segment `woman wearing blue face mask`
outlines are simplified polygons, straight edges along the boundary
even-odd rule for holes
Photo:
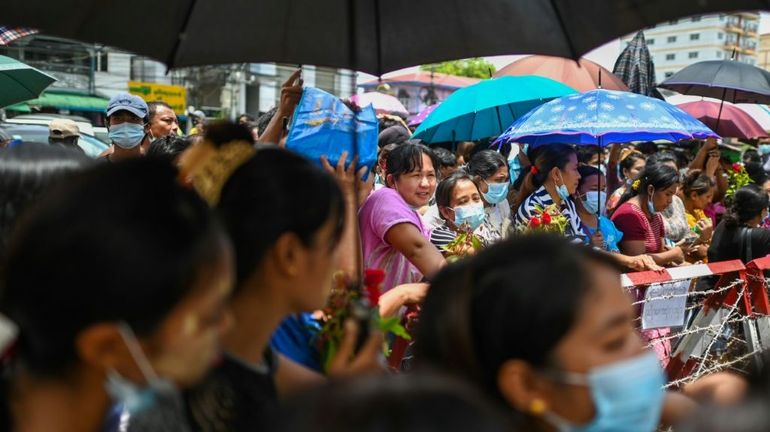
[[[456,172],[440,182],[436,190],[436,201],[441,218],[444,220],[444,224],[434,229],[431,233],[430,241],[441,251],[454,240],[460,232],[473,232],[486,242],[491,241],[490,237],[491,233],[483,226],[486,216],[481,195],[471,176],[464,172]]]
[[[539,431],[605,431],[652,432],[660,425],[677,421],[696,407],[687,397],[664,392],[666,377],[654,354],[646,349],[634,325],[635,311],[620,283],[620,275],[611,256],[553,235],[530,235],[508,240],[445,269],[435,278],[422,309],[416,347],[415,366],[433,369],[470,380],[511,411],[519,426],[516,430]]]
[[[680,179],[678,171],[665,163],[648,164],[638,178],[623,195],[617,208],[613,213],[611,218],[617,228],[625,234],[619,245],[621,251],[625,254],[633,256],[644,254],[649,254],[657,264],[662,266],[679,264],[684,261],[685,253],[682,247],[678,246],[666,249],[664,239],[665,235],[663,218],[661,212],[671,205],[674,196],[677,192],[680,184]]]
[[[75,176],[48,192],[15,232],[8,249],[6,269],[0,277],[0,313],[18,328],[14,349],[0,348],[4,355],[0,385],[0,431],[82,431],[115,430],[105,426],[110,414],[129,419],[159,403],[177,407],[165,430],[186,430],[178,388],[193,385],[219,360],[219,339],[231,323],[226,307],[234,277],[231,245],[205,204],[194,193],[176,183],[177,172],[164,161],[138,159],[113,164],[103,164]],[[9,321],[2,319],[3,333],[10,328]],[[121,194],[109,193],[115,187]]]
[[[576,192],[580,178],[576,151],[572,146],[564,144],[551,144],[531,148],[528,156],[532,164],[524,180],[514,206],[515,211],[514,226],[527,225],[532,217],[536,216],[537,208],[544,208],[555,204],[568,221],[565,235],[573,239],[577,242],[583,242],[586,236],[574,202],[571,197]]]
[[[484,223],[485,228],[490,232],[490,240],[495,241],[507,237],[511,227],[511,209],[507,198],[509,193],[509,168],[506,159],[499,153],[493,150],[483,150],[473,155],[467,166],[468,173],[473,176],[483,200],[486,216]]]
[[[580,178],[577,194],[578,198],[575,202],[577,211],[589,240],[593,246],[597,247],[610,252],[619,252],[618,242],[622,239],[623,235],[605,215],[607,196],[604,190],[606,183],[606,177],[596,168],[592,166],[580,166],[578,170]]]

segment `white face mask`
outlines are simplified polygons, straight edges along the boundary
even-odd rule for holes
[[[130,327],[125,323],[121,323],[119,329],[122,338],[137,365],[140,369],[147,383],[143,386],[137,384],[123,377],[115,370],[108,371],[107,381],[104,385],[114,404],[119,404],[131,415],[135,415],[154,406],[160,396],[175,396],[180,392],[172,381],[159,378],[150,364]]]

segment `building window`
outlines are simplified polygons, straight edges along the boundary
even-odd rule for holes
[[[725,19],[725,14],[719,14],[719,21],[723,22]]]
[[[693,22],[697,22],[701,21],[701,17],[699,16],[695,16],[691,18],[692,23]]]
[[[693,59],[698,58],[699,53],[697,51],[695,52],[690,52],[688,53],[688,57],[689,59]]]
[[[666,54],[666,57],[665,57],[667,61],[671,61],[675,60],[675,54],[671,53],[673,54]]]
[[[690,40],[692,41],[701,39],[700,38],[700,34],[698,33],[692,33],[694,34],[690,34]]]
[[[671,20],[670,22],[669,20],[669,25],[676,25],[678,22],[678,20]]]
[[[408,92],[404,89],[399,89],[397,98],[404,106],[408,110],[409,110],[411,103],[410,104],[411,98],[411,97]]]
[[[646,40],[647,44],[648,45],[654,45],[655,39],[653,38]]]
[[[721,51],[717,51],[717,58],[722,58],[723,56],[723,52]]]
[[[665,72],[665,78],[668,78],[670,77],[675,73],[671,72]]]
[[[96,70],[100,72],[108,72],[108,53],[99,51],[98,53],[97,51],[96,62]]]
[[[721,40],[723,39],[724,35],[724,33],[720,32],[718,32],[717,35],[718,39]]]
[[[673,43],[676,42],[677,38],[677,36],[668,36],[667,38],[667,42],[669,43]]]

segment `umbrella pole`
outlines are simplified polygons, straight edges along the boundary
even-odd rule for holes
[[[452,129],[452,149],[453,153],[457,154],[456,130]]]
[[[598,147],[599,167],[602,163],[602,136],[599,136],[598,143]],[[596,214],[597,220],[597,231],[599,228],[599,222],[601,207],[602,204],[599,200],[599,206],[597,206]],[[598,192],[601,192],[602,185],[601,184],[601,169],[598,178]],[[601,195],[598,193],[599,197]]]
[[[724,88],[722,97],[720,101],[720,104],[714,132],[718,134],[717,130],[718,130],[721,118],[721,114],[723,109],[724,100],[726,96],[727,88]]]
[[[503,134],[504,130],[503,126],[500,112],[499,105],[495,107],[495,108],[498,120],[499,128],[500,128],[500,132],[498,135],[498,136]],[[503,144],[500,144],[500,148],[501,146]]]

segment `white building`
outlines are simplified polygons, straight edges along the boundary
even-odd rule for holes
[[[656,82],[659,83],[690,64],[702,61],[729,59],[734,54],[736,60],[750,64],[757,64],[757,54],[759,46],[758,28],[760,16],[759,12],[745,12],[741,13],[695,16],[667,22],[644,30],[645,37],[656,68]],[[634,35],[632,34],[622,39],[624,43],[629,42]]]

